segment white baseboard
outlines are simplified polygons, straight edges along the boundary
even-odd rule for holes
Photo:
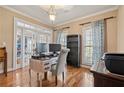
[[[92,68],[90,67],[92,66],[83,65],[80,66],[88,69]]]
[[[8,72],[15,70],[12,68],[8,68],[8,69],[7,73]],[[3,73],[5,71],[1,70],[0,69],[0,73]]]
[[[7,72],[13,71],[21,68],[24,68],[25,66],[15,69],[16,68],[8,68]],[[0,71],[0,74],[4,72],[2,68]]]

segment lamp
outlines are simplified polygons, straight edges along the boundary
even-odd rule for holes
[[[54,22],[56,18],[56,14],[58,14],[58,11],[56,10],[60,10],[67,11],[71,10],[73,6],[71,5],[41,5],[40,7],[48,14],[49,18],[52,22]]]
[[[50,14],[49,17],[51,21],[55,21],[55,18],[56,16],[52,14]]]
[[[56,15],[55,6],[53,5],[51,5],[49,11],[49,17],[51,21],[55,21]]]

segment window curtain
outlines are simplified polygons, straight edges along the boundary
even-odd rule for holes
[[[56,42],[58,44],[60,44],[61,37],[62,31],[60,30],[55,32],[57,32],[57,34],[56,37],[57,35]]]
[[[68,30],[60,30],[55,32],[57,32],[56,44],[57,43],[62,45],[62,47],[66,47],[67,43],[67,38]]]
[[[92,23],[92,33],[93,37],[92,35],[93,45],[93,54],[92,55],[93,63],[98,62],[101,58],[104,52],[104,37],[105,33],[104,35],[105,31],[105,24],[104,20],[98,20],[100,21],[96,21]]]

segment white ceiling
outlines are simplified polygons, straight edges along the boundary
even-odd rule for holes
[[[57,10],[57,15],[56,19],[54,23],[54,27],[56,25],[62,24],[69,21],[82,17],[89,16],[87,15],[92,15],[92,14],[104,11],[109,10],[113,8],[118,7],[114,5],[75,5],[70,9],[72,10],[67,11],[69,10],[61,10],[63,9]],[[13,9],[22,13],[30,16],[36,19],[37,19],[43,23],[48,25],[52,25],[52,23],[49,19],[49,16],[48,15],[40,6],[36,5],[13,5],[9,6],[4,6],[9,8],[12,9]]]

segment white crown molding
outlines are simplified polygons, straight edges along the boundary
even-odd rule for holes
[[[119,6],[118,6],[108,9],[95,13],[94,13],[90,15],[78,18],[70,20],[71,21],[68,21],[55,25],[55,27],[59,26],[73,22],[81,20],[87,18],[101,14],[106,13],[112,11],[117,10]]]
[[[22,12],[18,11],[17,10],[7,6],[0,6],[1,7],[14,12],[24,16],[27,17],[28,17],[41,23],[42,24],[44,24],[43,22],[42,21],[38,21],[40,20],[36,18],[26,14]],[[46,25],[51,26],[49,27],[54,27],[48,24],[45,24]]]

